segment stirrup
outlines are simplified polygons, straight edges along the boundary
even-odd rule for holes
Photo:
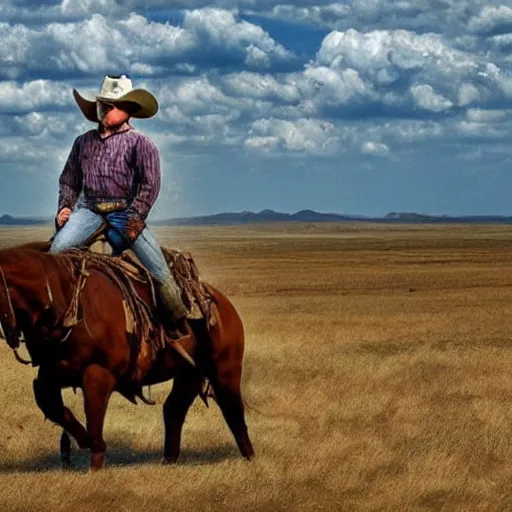
[[[192,367],[196,368],[196,364],[194,360],[191,356],[183,347],[179,342],[179,338],[177,339],[173,338],[166,332],[164,338],[168,344],[186,360]]]
[[[196,364],[189,353],[182,347],[178,340],[175,340],[171,338],[168,338],[170,345],[189,363],[192,367],[196,368]]]

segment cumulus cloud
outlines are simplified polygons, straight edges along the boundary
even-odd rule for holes
[[[511,114],[511,110],[498,110],[476,109],[468,109],[466,113],[467,118],[469,122],[476,123],[489,123],[500,122],[509,118]]]
[[[468,27],[471,31],[487,35],[508,32],[512,32],[512,8],[505,5],[493,6],[486,5],[477,15],[471,17]]]
[[[72,116],[31,113],[24,116],[0,116],[2,127],[0,131],[0,162],[4,164],[15,165],[23,167],[24,165],[37,166],[41,169],[51,169],[56,173],[60,171],[69,152],[72,140],[77,127],[76,119]]]
[[[457,101],[459,105],[464,106],[468,105],[481,99],[481,95],[479,89],[471,83],[462,83],[459,88],[457,95]]]
[[[0,4],[0,21],[4,21],[13,24],[18,24],[22,23],[37,26],[42,26],[48,23],[57,22],[79,21],[89,17],[93,14],[101,14],[107,16],[116,16],[127,15],[130,11],[123,5],[115,0],[79,0],[45,1],[23,2],[10,0],[11,2],[6,1]]]
[[[270,118],[254,121],[244,144],[247,149],[274,150],[280,148],[287,151],[320,154],[328,154],[339,149],[340,141],[336,134],[335,126],[331,123],[322,120],[301,118],[295,121],[290,121]]]
[[[389,147],[385,144],[379,142],[369,141],[364,143],[361,149],[362,153],[371,155],[380,156],[385,156],[389,154]]]
[[[242,112],[248,112],[254,109],[260,111],[264,104],[249,97],[235,97],[225,93],[205,75],[199,77],[189,78],[177,81],[172,84],[167,84],[162,86],[156,90],[159,99],[163,108],[174,106],[186,115],[223,114],[228,115],[238,115]]]
[[[26,112],[36,110],[54,109],[57,107],[64,107],[72,104],[73,101],[70,88],[66,85],[62,83],[45,80],[37,80],[24,83],[20,85],[12,81],[0,81],[0,112]]]
[[[152,21],[140,14],[127,12],[137,5],[124,2],[124,16],[109,19],[109,13],[119,13],[120,4],[112,0],[65,0],[57,5],[66,16],[86,19],[77,22],[51,23],[44,27],[0,24],[0,57],[5,81],[0,82],[0,111],[24,115],[9,125],[16,131],[24,127],[29,134],[48,131],[58,124],[54,112],[67,111],[73,104],[70,84],[44,80],[22,82],[25,73],[62,73],[61,77],[97,75],[117,69],[146,78],[136,80],[136,86],[147,87],[158,97],[161,108],[158,119],[151,121],[155,136],[163,144],[237,145],[252,151],[329,154],[349,148],[371,155],[387,155],[397,145],[413,144],[452,134],[466,137],[498,121],[493,117],[496,103],[502,102],[502,112],[509,112],[507,103],[512,97],[512,77],[476,51],[464,51],[450,38],[434,33],[416,33],[407,30],[331,31],[323,40],[317,53],[302,71],[274,73],[276,65],[286,65],[294,60],[293,54],[255,23],[243,20],[243,9],[265,9],[291,13],[305,21],[312,16],[319,23],[342,19],[356,8],[360,18],[370,19],[369,8],[400,10],[403,16],[414,17],[410,2],[391,3],[377,0],[348,4],[328,2],[258,5],[247,1],[240,11],[214,8],[184,10],[181,25]],[[83,95],[93,97],[99,84],[90,87],[78,86]],[[391,115],[405,116],[416,120],[386,122]],[[475,18],[484,18],[484,10],[471,7]],[[372,125],[358,126],[358,120],[372,118]],[[428,121],[424,117],[443,118],[445,123]],[[95,9],[104,12],[87,17],[87,12]],[[425,7],[424,2],[416,2],[417,13]],[[456,3],[443,0],[453,11]],[[73,120],[81,117],[75,109]]]
[[[456,129],[459,135],[470,138],[487,138],[491,139],[498,138],[502,138],[508,135],[509,130],[488,124],[479,122],[472,122],[463,120],[456,124]]]
[[[364,33],[351,29],[345,32],[333,31],[325,37],[315,58],[306,68],[304,76],[310,83],[302,87],[309,90],[309,98],[320,111],[327,106],[337,106],[344,109],[358,104],[365,108],[370,104],[412,112],[416,109],[437,113],[446,112],[456,105],[463,106],[484,106],[486,102],[512,98],[512,78],[493,63],[486,61],[484,57],[454,48],[445,38],[436,34],[416,34],[405,30],[387,31],[375,31]]]
[[[302,97],[297,80],[299,80],[298,75],[281,76],[280,80],[269,74],[261,74],[242,71],[244,72],[234,73],[226,76],[222,81],[223,86],[228,94],[238,97],[246,97],[255,99],[280,103],[297,103]]]
[[[512,30],[511,33],[496,35],[489,38],[490,43],[496,51],[503,52],[509,52],[512,47]]]
[[[372,83],[364,81],[357,70],[351,69],[335,69],[325,66],[312,66],[305,70],[304,76],[313,83],[311,94],[317,104],[321,106],[327,106],[345,104],[350,100],[356,98],[360,100],[364,100],[368,98],[375,99],[376,95]]]
[[[399,78],[401,72],[415,72],[424,70],[433,74],[449,75],[457,73],[462,74],[474,72],[478,65],[471,56],[450,47],[441,36],[434,34],[418,34],[404,30],[390,31],[375,31],[362,33],[352,29],[345,32],[333,31],[324,39],[317,55],[316,62],[321,65],[328,65],[333,68],[350,67],[354,69],[363,70],[377,81],[382,71],[386,72],[384,83],[389,83]]]
[[[3,65],[0,72],[5,78],[17,78],[28,72],[64,73],[75,72],[89,73],[108,72],[113,68],[132,73],[152,75],[172,71],[175,66],[189,66],[189,70],[195,70],[196,66],[206,69],[219,66],[236,65],[256,69],[266,69],[277,63],[282,65],[293,61],[294,55],[275,41],[260,27],[240,19],[233,11],[208,8],[201,10],[185,11],[183,26],[148,21],[144,16],[134,13],[125,18],[113,20],[96,13],[86,20],[74,23],[51,23],[41,28],[30,28],[26,26],[0,23],[0,59]],[[82,4],[71,0],[65,6],[69,9],[79,9]],[[88,0],[105,4],[106,0]]]
[[[446,136],[445,126],[438,121],[410,120],[393,120],[378,125],[374,128],[369,129],[369,133],[375,132],[381,138],[386,138],[401,144],[408,145],[425,141],[432,141],[440,138]]]
[[[294,4],[284,4],[275,6],[265,14],[270,17],[285,20],[289,22],[295,22],[316,24],[333,28],[337,27],[342,20],[347,20],[353,11],[350,5],[339,3],[331,3],[326,5],[319,5],[301,6]]]
[[[63,0],[60,6],[60,10],[63,15],[73,17],[86,16],[92,13],[108,14],[109,15],[122,12],[122,9],[116,0]]]
[[[453,105],[453,103],[442,96],[435,93],[434,89],[429,85],[415,85],[411,87],[411,92],[416,104],[420,108],[436,112],[441,112],[450,109]]]
[[[315,24],[332,29],[344,30],[351,28],[370,30],[377,27],[389,29],[395,29],[399,28],[424,32],[448,32],[459,33],[465,30],[470,20],[478,16],[482,8],[482,0],[420,0],[408,1],[382,0],[360,0],[352,2],[337,2],[316,0],[311,2],[260,2],[259,6],[255,5],[251,7],[254,11],[269,17],[295,23],[296,22]],[[493,5],[497,7],[503,2],[499,0],[485,0],[488,6]]]

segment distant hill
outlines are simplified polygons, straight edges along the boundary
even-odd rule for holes
[[[512,223],[512,216],[485,215],[479,216],[436,216],[413,213],[397,213],[393,212],[387,214],[383,219],[375,219],[376,221],[391,222],[416,223],[497,223],[501,224],[506,223]]]
[[[293,214],[276,212],[272,210],[267,209],[256,213],[248,211],[228,213],[223,213],[206,216],[168,219],[154,222],[157,225],[196,225],[237,224],[246,224],[268,222],[324,222],[329,221],[333,222],[348,221],[356,219],[362,219],[362,217],[356,217],[345,215],[326,213],[320,213],[310,210],[302,210]]]
[[[346,215],[331,213],[321,213],[311,210],[302,210],[292,214],[282,213],[267,209],[256,213],[248,211],[217,214],[213,215],[163,220],[154,222],[157,225],[212,225],[245,224],[271,222],[367,222],[390,223],[506,223],[512,223],[512,216],[436,216],[413,213],[400,213],[392,212],[383,217],[370,217],[359,215]]]
[[[21,217],[19,218],[10,216],[10,215],[5,214],[0,217],[0,225],[6,226],[29,225],[35,225],[46,224],[52,221],[48,219],[36,218],[27,218]]]
[[[488,215],[480,216],[438,216],[428,215],[411,212],[391,212],[383,217],[368,217],[360,215],[348,215],[332,213],[322,213],[311,210],[302,210],[292,214],[276,212],[267,208],[259,212],[244,211],[240,212],[222,213],[205,216],[189,217],[152,221],[152,225],[233,225],[275,222],[362,222],[395,223],[481,223],[512,224],[512,216],[492,216]],[[20,218],[2,214],[0,218],[0,226],[6,226],[39,225],[52,223],[53,219],[37,218]]]

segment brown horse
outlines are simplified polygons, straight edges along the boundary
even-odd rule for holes
[[[16,349],[23,340],[34,364],[40,367],[33,386],[36,402],[47,418],[59,425],[76,440],[80,448],[91,450],[90,469],[100,469],[103,465],[106,446],[103,436],[104,419],[109,399],[114,390],[127,397],[134,396],[132,379],[133,351],[126,327],[123,298],[117,285],[99,270],[91,270],[80,293],[81,321],[68,329],[63,320],[76,291],[74,275],[66,261],[66,253],[50,254],[38,251],[44,244],[29,244],[0,251],[0,318],[3,335],[10,347]],[[173,387],[163,406],[165,431],[163,463],[175,462],[179,457],[182,428],[188,409],[199,394],[205,377],[210,381],[216,400],[243,456],[250,460],[254,454],[245,421],[241,382],[244,335],[242,322],[232,303],[219,291],[207,285],[215,303],[216,324],[208,328],[203,320],[188,322],[188,335],[180,339],[180,343],[195,359],[197,366],[193,367],[168,344],[161,349],[140,384],[149,385],[174,379]],[[85,428],[63,403],[61,389],[67,387],[82,387],[86,420]],[[151,290],[147,284],[137,283],[137,291],[144,300],[151,304]]]

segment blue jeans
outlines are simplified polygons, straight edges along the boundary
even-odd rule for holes
[[[56,233],[49,252],[60,252],[75,247],[83,245],[101,226],[103,222],[102,216],[82,207],[79,207],[73,211],[65,225]],[[141,233],[131,247],[137,257],[155,280],[162,283],[170,278],[172,279],[170,271],[157,241],[151,231],[146,227]]]

